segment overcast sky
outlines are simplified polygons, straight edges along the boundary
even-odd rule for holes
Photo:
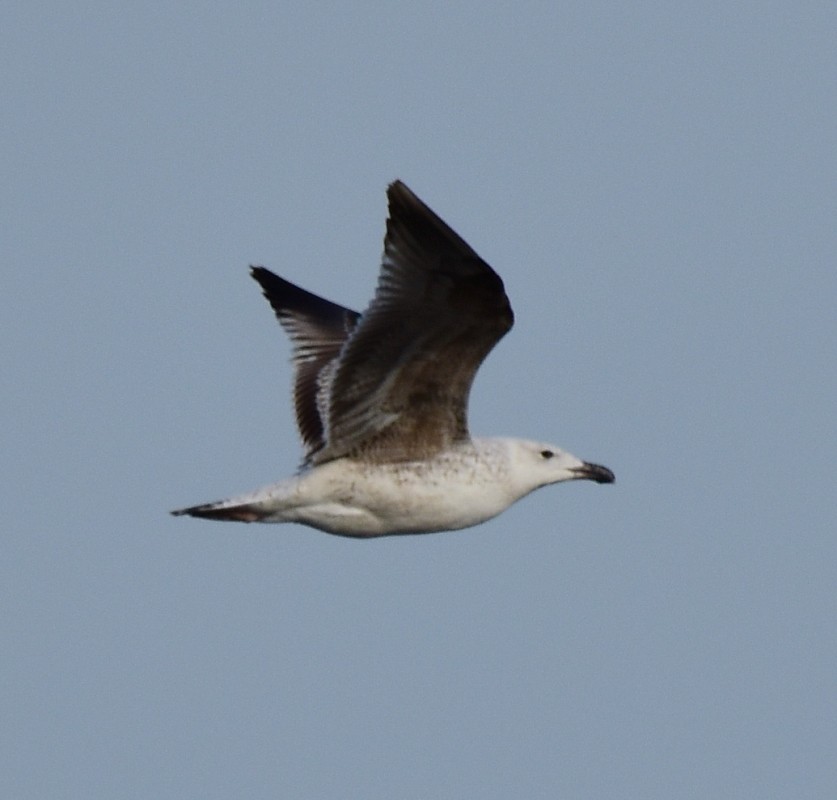
[[[6,3],[0,13],[2,208],[0,251],[3,557],[0,561],[0,796],[11,798],[388,798],[834,798],[837,794],[837,504],[836,500],[837,304],[837,6],[832,2],[776,3],[193,3]],[[615,470],[616,485],[566,484],[538,491],[489,524],[452,534],[349,541],[298,526],[248,526],[169,517],[168,510],[254,488],[293,473],[301,454],[290,408],[290,347],[246,268],[255,262],[339,303],[362,310],[375,289],[386,213],[385,185],[403,179],[503,276],[518,322],[480,371],[472,396],[472,430],[544,439]]]

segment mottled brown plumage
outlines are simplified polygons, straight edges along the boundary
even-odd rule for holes
[[[500,277],[474,250],[399,180],[388,188],[389,210],[382,269],[375,297],[363,315],[313,295],[259,266],[251,271],[294,343],[295,384],[294,395],[298,427],[306,449],[306,463],[317,465],[346,455],[372,464],[426,459],[468,438],[467,403],[474,376],[484,358],[513,324],[513,314]]]

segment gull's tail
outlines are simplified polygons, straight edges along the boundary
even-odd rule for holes
[[[177,510],[170,512],[174,516],[186,515],[190,516],[224,521],[257,522],[270,514],[258,503],[243,503],[228,500],[204,504]]]

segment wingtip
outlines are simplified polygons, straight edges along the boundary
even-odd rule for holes
[[[250,277],[257,281],[261,285],[265,276],[274,275],[266,267],[259,265],[251,265],[249,267],[249,271]]]
[[[388,185],[386,194],[389,207],[390,216],[408,213],[412,208],[414,212],[418,210],[435,218],[445,226],[450,227],[431,209],[400,179],[396,179]]]

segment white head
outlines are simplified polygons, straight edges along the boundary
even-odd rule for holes
[[[601,483],[612,483],[615,479],[613,472],[604,466],[584,461],[573,455],[553,445],[520,439],[506,439],[512,470],[512,474],[522,496],[542,486],[563,481],[585,479]]]

